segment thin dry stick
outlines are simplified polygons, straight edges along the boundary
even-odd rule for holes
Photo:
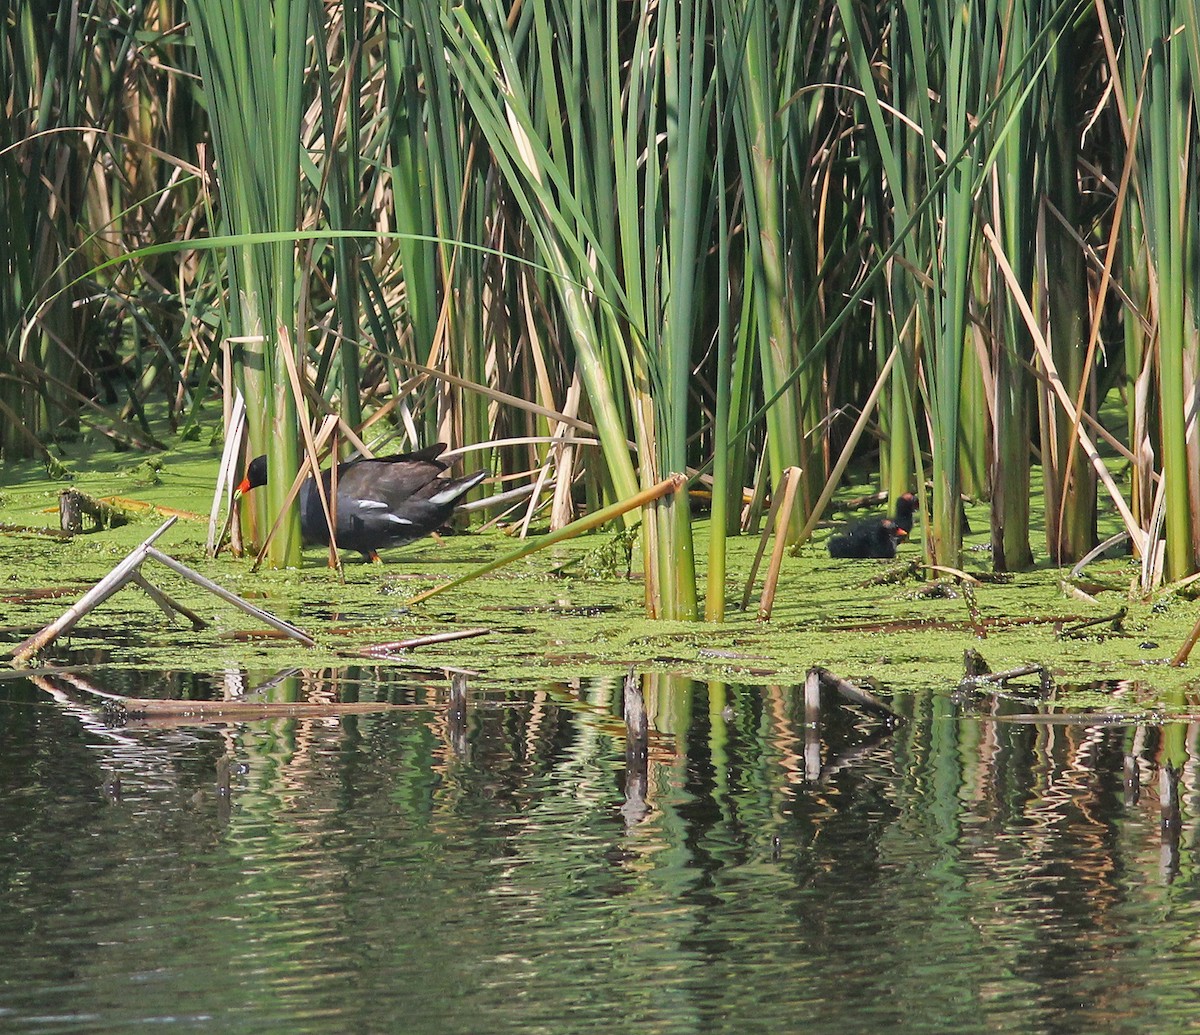
[[[791,513],[793,509],[801,475],[801,468],[791,467],[787,469],[787,478],[783,503],[777,517],[775,541],[770,565],[763,589],[758,615],[760,621],[770,620],[773,604],[786,545],[785,536],[778,533],[780,529],[786,530],[789,526]]]
[[[419,647],[491,634],[492,629],[484,628],[467,629],[434,634],[411,638],[406,640],[375,644],[362,649],[360,653],[369,656],[385,655],[393,652],[407,650]]]
[[[208,623],[196,613],[170,596],[164,591],[147,580],[138,570],[130,574],[129,580],[140,587],[159,607],[167,617],[168,621],[174,622],[176,613],[181,614],[192,623],[194,630],[204,629]]]
[[[1140,550],[1145,551],[1148,539],[1134,517],[1101,456],[1079,420],[1072,400],[1061,381],[1051,354],[1028,302],[991,227],[984,225],[984,235],[993,253],[1013,299],[1024,319],[1032,342],[1045,367],[1050,385],[1074,428],[1077,437],[1096,473],[1108,492],[1131,537]]]
[[[778,514],[786,494],[786,486],[791,479],[786,476],[790,469],[785,474],[782,491],[773,492],[766,520],[744,590],[741,605],[741,610],[746,611],[761,561],[765,553],[766,545],[776,526]]]
[[[267,535],[255,559],[251,572],[256,572],[260,566],[272,539],[282,523],[284,514],[298,495],[311,470],[311,458],[306,456],[302,462],[284,505]],[[322,448],[340,419],[332,415],[325,418],[316,438],[315,444],[318,450]],[[318,485],[321,480],[317,477]]]
[[[826,484],[813,508],[810,516],[792,548],[794,552],[806,541],[820,520],[841,479],[842,475],[851,461],[852,455],[874,409],[899,352],[899,345],[895,345],[890,353],[881,370],[874,387],[864,404],[844,448],[832,470]]]
[[[55,621],[10,650],[15,662],[20,663],[55,640],[59,636],[68,631],[86,614],[120,589],[143,562],[154,542],[174,524],[177,518],[171,517],[135,549],[106,576]]]
[[[313,473],[314,481],[329,530],[329,566],[337,569],[340,578],[344,581],[344,575],[336,543],[336,472],[337,464],[336,439],[332,460],[331,489],[327,495],[323,480],[320,476],[320,460],[308,420],[303,418],[300,422],[309,465]],[[296,406],[302,414],[305,409],[305,398],[292,352],[289,334],[286,327],[280,323],[277,329],[279,344],[285,363]],[[330,415],[323,420],[323,429],[332,419],[335,429],[341,419]]]
[[[228,414],[225,426],[227,433],[210,513],[206,551],[209,557],[215,557],[232,522],[233,506],[229,506],[225,522],[218,537],[217,528],[223,498],[231,498],[234,466],[241,447],[245,421],[245,403],[241,392],[237,391],[232,405],[227,403]]]
[[[1171,667],[1180,667],[1186,663],[1191,652],[1198,640],[1200,640],[1200,619],[1198,619],[1182,645],[1170,662]]]
[[[406,607],[416,604],[539,551],[547,547],[576,536],[606,523],[627,512],[641,507],[681,488],[686,480],[683,475],[674,474],[653,486],[635,495],[578,520],[543,538],[460,577],[426,591],[406,601]]]
[[[249,614],[307,646],[315,646],[315,641],[306,633],[292,625],[251,604],[235,594],[152,546],[145,546],[145,554],[171,569],[188,580],[204,588]]]

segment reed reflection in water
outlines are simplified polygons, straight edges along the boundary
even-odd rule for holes
[[[0,681],[0,947],[9,963],[0,991],[0,1029],[42,1031],[126,1030],[151,1021],[223,1031],[654,1032],[857,1031],[1181,1030],[1191,1024],[1197,995],[1197,727],[1083,727],[1008,722],[1000,707],[968,710],[949,694],[920,689],[892,695],[900,724],[825,699],[816,715],[802,688],[706,683],[648,674],[626,691],[621,678],[492,690],[470,676],[448,681],[386,666],[206,677],[95,672],[83,677],[115,694],[384,703],[389,711],[251,721],[152,720],[111,727],[72,683],[55,676]],[[646,735],[630,736],[623,719],[641,700]]]

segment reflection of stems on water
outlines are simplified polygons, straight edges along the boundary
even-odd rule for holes
[[[807,782],[822,782],[841,769],[851,765],[883,739],[890,736],[902,718],[872,694],[821,667],[817,666],[808,670],[804,687],[804,771]],[[874,732],[866,742],[846,750],[824,767],[821,763],[821,689],[833,690],[843,699],[885,719],[883,726]]]
[[[1159,780],[1160,822],[1160,872],[1165,883],[1171,883],[1178,876],[1180,867],[1180,851],[1181,817],[1179,797],[1179,786],[1180,772],[1168,763],[1160,767]]]
[[[863,742],[845,750],[819,769],[819,773],[815,779],[819,783],[825,784],[841,770],[852,767],[858,763],[860,759],[872,752],[885,740],[892,736],[892,729],[888,727],[883,727],[876,730]]]
[[[626,800],[621,809],[628,827],[642,821],[650,813],[646,798],[648,783],[648,718],[640,679],[631,667],[624,680],[623,689],[623,703],[626,728],[626,780],[625,790]]]
[[[902,721],[900,716],[872,694],[824,668],[817,666],[809,670],[809,680],[815,675],[822,687],[836,691],[842,698],[875,714],[896,722]]]
[[[61,704],[68,705],[73,713],[80,714],[81,710],[67,695],[67,689],[87,694],[103,702],[106,728],[127,725],[130,720],[161,720],[167,725],[208,721],[212,722],[304,717],[320,717],[402,710],[428,709],[428,705],[398,705],[385,702],[274,702],[239,700],[196,700],[131,698],[104,690],[81,675],[59,673],[52,677],[35,677],[31,680]],[[299,670],[289,669],[275,681],[294,675]]]
[[[460,761],[468,761],[470,747],[467,732],[467,699],[468,683],[466,674],[456,671],[451,677],[450,694],[446,717],[448,739],[452,751]]]

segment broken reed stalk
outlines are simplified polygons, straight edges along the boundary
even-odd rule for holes
[[[815,674],[821,685],[835,691],[845,699],[875,713],[896,721],[902,721],[901,717],[871,693],[855,685],[820,666],[815,666],[809,670],[807,679],[811,680]]]
[[[315,641],[306,633],[292,625],[251,604],[225,588],[201,575],[168,555],[162,553],[152,546],[147,546],[144,553],[189,580],[259,620],[307,646],[315,646]]]
[[[208,623],[196,613],[174,599],[158,587],[149,582],[138,570],[130,574],[129,580],[141,588],[153,602],[157,604],[169,621],[173,623],[177,613],[181,614],[189,620],[197,631],[206,627]]]
[[[1170,662],[1170,667],[1181,667],[1186,663],[1191,652],[1198,640],[1200,640],[1200,619],[1198,619],[1186,639]]]
[[[473,628],[469,629],[453,631],[416,637],[405,640],[373,644],[362,649],[359,653],[369,657],[385,656],[394,652],[407,650],[419,647],[486,635],[490,634],[492,630],[485,628]]]
[[[831,470],[825,486],[812,510],[808,520],[796,539],[792,548],[794,555],[816,528],[841,481],[842,476],[849,465],[859,440],[869,423],[870,417],[887,382],[889,375],[899,353],[899,344],[893,347],[880,371],[876,382],[867,399],[863,404],[858,418],[838,459]]]
[[[225,384],[225,420],[226,436],[210,511],[206,544],[206,555],[214,559],[232,524],[234,509],[232,503],[236,461],[241,449],[245,422],[245,402],[240,390],[236,390],[232,403],[228,397],[232,380],[232,372],[230,367]],[[227,507],[226,519],[218,534],[218,525],[223,502]],[[224,344],[223,351],[226,361],[229,355],[228,347]]]
[[[173,525],[177,518],[173,516],[129,554],[106,576],[55,621],[10,650],[15,664],[20,664],[70,629],[85,615],[130,582],[140,586],[172,621],[176,612],[185,615],[198,630],[206,624],[200,616],[175,600],[143,577],[138,569],[148,558],[152,558],[187,579],[288,636],[308,646],[315,646],[315,641],[301,630],[253,605],[155,548],[152,544]]]
[[[786,546],[786,536],[780,534],[780,530],[787,530],[790,526],[790,519],[800,481],[801,471],[800,467],[789,467],[786,472],[786,478],[783,503],[777,516],[775,540],[770,564],[764,585],[758,613],[758,621],[766,621],[770,619],[780,572]]]
[[[305,481],[311,472],[318,487],[318,491],[323,494],[324,490],[317,459],[317,453],[308,454],[307,450],[285,502],[263,542],[251,568],[251,573],[257,572],[275,535],[282,524],[287,511],[291,507],[298,496]],[[340,421],[335,415],[329,415],[324,420],[319,430],[314,444],[317,451],[323,448]]]
[[[76,489],[67,489],[60,493],[59,502],[60,526],[63,531],[73,534],[80,534],[84,532],[83,516],[90,517],[94,523],[94,530],[119,527],[128,523],[128,517],[117,507],[88,495]]]
[[[788,467],[781,485],[782,491],[773,493],[765,524],[761,534],[754,559],[751,566],[743,593],[741,605],[741,610],[745,611],[748,606],[749,600],[761,561],[765,553],[767,542],[779,523],[779,512],[782,508],[786,490],[785,486],[790,482],[790,473],[792,469]]]
[[[673,474],[657,484],[626,499],[578,520],[538,540],[455,579],[421,593],[405,602],[406,607],[417,604],[449,589],[457,587],[490,572],[531,555],[556,543],[569,539],[600,526],[627,512],[641,507],[681,488],[686,480],[683,475]]]
[[[86,614],[120,589],[143,562],[152,548],[152,544],[174,524],[177,518],[171,517],[137,547],[106,576],[55,621],[9,651],[16,663],[21,663],[70,629]]]

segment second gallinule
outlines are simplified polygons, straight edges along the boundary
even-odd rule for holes
[[[844,533],[830,537],[828,544],[830,556],[834,558],[895,558],[897,542],[908,534],[890,518],[875,518],[853,524]]]
[[[428,535],[446,522],[462,498],[487,476],[484,470],[459,478],[439,477],[450,465],[438,458],[447,446],[441,442],[415,452],[371,459],[363,458],[342,463],[337,467],[336,538],[338,547],[360,551],[367,560],[379,562],[378,549],[403,545]],[[329,528],[314,479],[310,475],[299,492],[302,537],[306,543],[329,545]],[[259,455],[248,466],[246,476],[237,488],[239,494],[268,483],[267,458]],[[331,485],[331,470],[321,474],[327,496]]]
[[[904,540],[910,532],[918,505],[915,495],[906,491],[897,500],[895,516],[891,518],[879,516],[866,519],[851,524],[844,533],[831,537],[828,544],[831,557],[838,558],[894,558],[897,542]]]

